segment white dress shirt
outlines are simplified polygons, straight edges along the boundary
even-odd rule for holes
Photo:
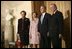
[[[41,24],[42,24],[44,17],[45,13],[42,13],[41,18]]]

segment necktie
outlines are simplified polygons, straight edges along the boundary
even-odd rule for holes
[[[41,16],[41,25],[43,21],[43,13]]]

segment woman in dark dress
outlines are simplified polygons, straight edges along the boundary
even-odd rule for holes
[[[29,19],[24,16],[26,16],[26,12],[25,11],[21,11],[20,13],[22,17],[23,18],[18,19],[18,34],[23,45],[22,48],[24,45],[25,49],[28,45],[29,43],[29,32],[30,20]]]

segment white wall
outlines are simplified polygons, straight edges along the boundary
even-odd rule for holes
[[[31,18],[32,8],[31,6],[32,4],[31,4],[31,1],[1,1],[1,20],[2,22],[1,23],[2,25],[1,26],[5,26],[3,24],[5,24],[4,22],[5,22],[5,18],[7,14],[7,11],[8,9],[13,9],[14,11],[15,20],[14,20],[14,37],[15,37],[15,41],[16,41],[17,25],[18,23],[17,22],[18,22],[18,20],[21,16],[20,16],[20,13],[22,10],[25,10],[27,13],[26,17]],[[9,38],[10,37],[10,35],[9,36],[7,35],[8,32],[5,32],[5,39]],[[3,21],[4,21],[4,22]]]

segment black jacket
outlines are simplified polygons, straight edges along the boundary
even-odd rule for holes
[[[51,16],[49,20],[49,32],[53,32],[62,33],[63,29],[63,15],[60,11],[56,11],[56,13]]]
[[[25,32],[25,34],[28,34],[29,32],[30,20],[27,18],[23,19],[21,17],[18,21],[18,33],[20,34]]]
[[[48,31],[48,23],[49,25],[48,20],[51,15],[47,13],[45,13],[44,18],[42,23],[42,25],[40,20],[41,18],[41,14],[39,17],[38,28],[38,32],[39,32],[44,35],[46,35]]]

